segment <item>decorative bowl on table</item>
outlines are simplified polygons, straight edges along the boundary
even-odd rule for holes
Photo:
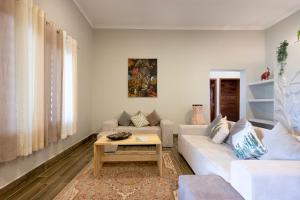
[[[133,134],[129,132],[117,132],[119,133],[114,133],[106,136],[108,139],[113,140],[123,140],[128,138]]]

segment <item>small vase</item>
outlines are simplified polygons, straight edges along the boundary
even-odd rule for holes
[[[191,123],[194,125],[202,125],[206,124],[204,117],[203,109],[203,105],[199,104],[194,104],[193,106],[192,104],[193,113],[192,120],[191,118]]]

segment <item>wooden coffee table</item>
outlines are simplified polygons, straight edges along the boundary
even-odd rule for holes
[[[94,144],[94,175],[97,176],[104,162],[116,162],[139,161],[156,161],[158,165],[159,175],[162,176],[162,146],[160,138],[157,134],[134,134],[126,140],[113,141],[107,138],[104,133]],[[156,145],[156,151],[117,151],[114,153],[104,153],[104,145]],[[137,137],[142,137],[146,139],[145,141],[138,140]]]

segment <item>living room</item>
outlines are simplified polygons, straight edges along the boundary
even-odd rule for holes
[[[300,4],[298,0],[239,1],[231,0],[225,2],[205,0],[172,1],[118,0],[109,1],[101,0],[0,0],[0,28],[0,43],[1,97],[0,107],[3,112],[0,122],[0,199],[204,199],[300,199],[300,194],[296,186],[300,184],[299,140],[300,108],[299,96]],[[268,142],[257,133],[258,143],[264,146],[263,156],[237,157],[237,149],[224,147],[234,123],[245,119],[251,123],[243,122],[257,132],[275,134],[276,131],[289,132],[286,139],[271,138],[279,156],[272,158],[267,154],[273,152]],[[45,129],[54,122],[52,118],[44,118],[46,109],[39,109],[39,114],[28,112],[36,106],[40,108],[48,102],[51,116],[53,86],[57,93],[61,92],[62,104],[57,104],[56,112],[62,112],[62,119],[72,119],[71,125],[57,119],[58,123],[66,132],[60,130],[51,137],[52,132]],[[46,40],[50,31],[65,38],[62,48],[64,58],[57,58],[65,68],[55,75],[61,78],[62,90],[57,89],[60,85],[52,86],[53,70],[59,70],[52,64],[51,43],[59,44],[54,40]],[[232,102],[222,104],[222,80],[238,79],[236,120],[232,115]],[[228,119],[226,137],[217,142],[208,136],[207,128],[220,114]],[[45,131],[19,131],[32,122],[26,116],[33,117]],[[110,134],[120,132],[133,134],[127,139],[113,142],[105,137]],[[145,75],[148,82],[146,86],[136,87],[136,80]],[[31,75],[31,59],[37,60],[37,71]],[[27,89],[39,81],[46,85],[36,90]],[[27,26],[44,33],[30,36]],[[112,155],[116,151],[131,150],[129,155]],[[44,97],[48,80],[49,96],[39,99],[39,91]],[[216,94],[212,95],[212,80],[216,80],[215,85]],[[31,11],[37,15],[36,21],[31,22]],[[37,46],[31,44],[36,38],[40,39]],[[145,151],[154,149],[155,155]],[[146,93],[141,87],[149,87]],[[34,76],[37,82],[29,81]],[[222,151],[229,154],[222,157]],[[67,42],[72,37],[72,44]],[[37,95],[30,97],[37,90]],[[135,116],[142,117],[135,121]],[[105,159],[112,162],[103,163]],[[13,133],[12,127],[17,127]]]

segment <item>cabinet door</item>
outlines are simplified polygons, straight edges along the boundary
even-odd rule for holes
[[[240,79],[220,79],[220,112],[223,116],[227,116],[227,119],[235,122],[239,120],[240,100]]]

